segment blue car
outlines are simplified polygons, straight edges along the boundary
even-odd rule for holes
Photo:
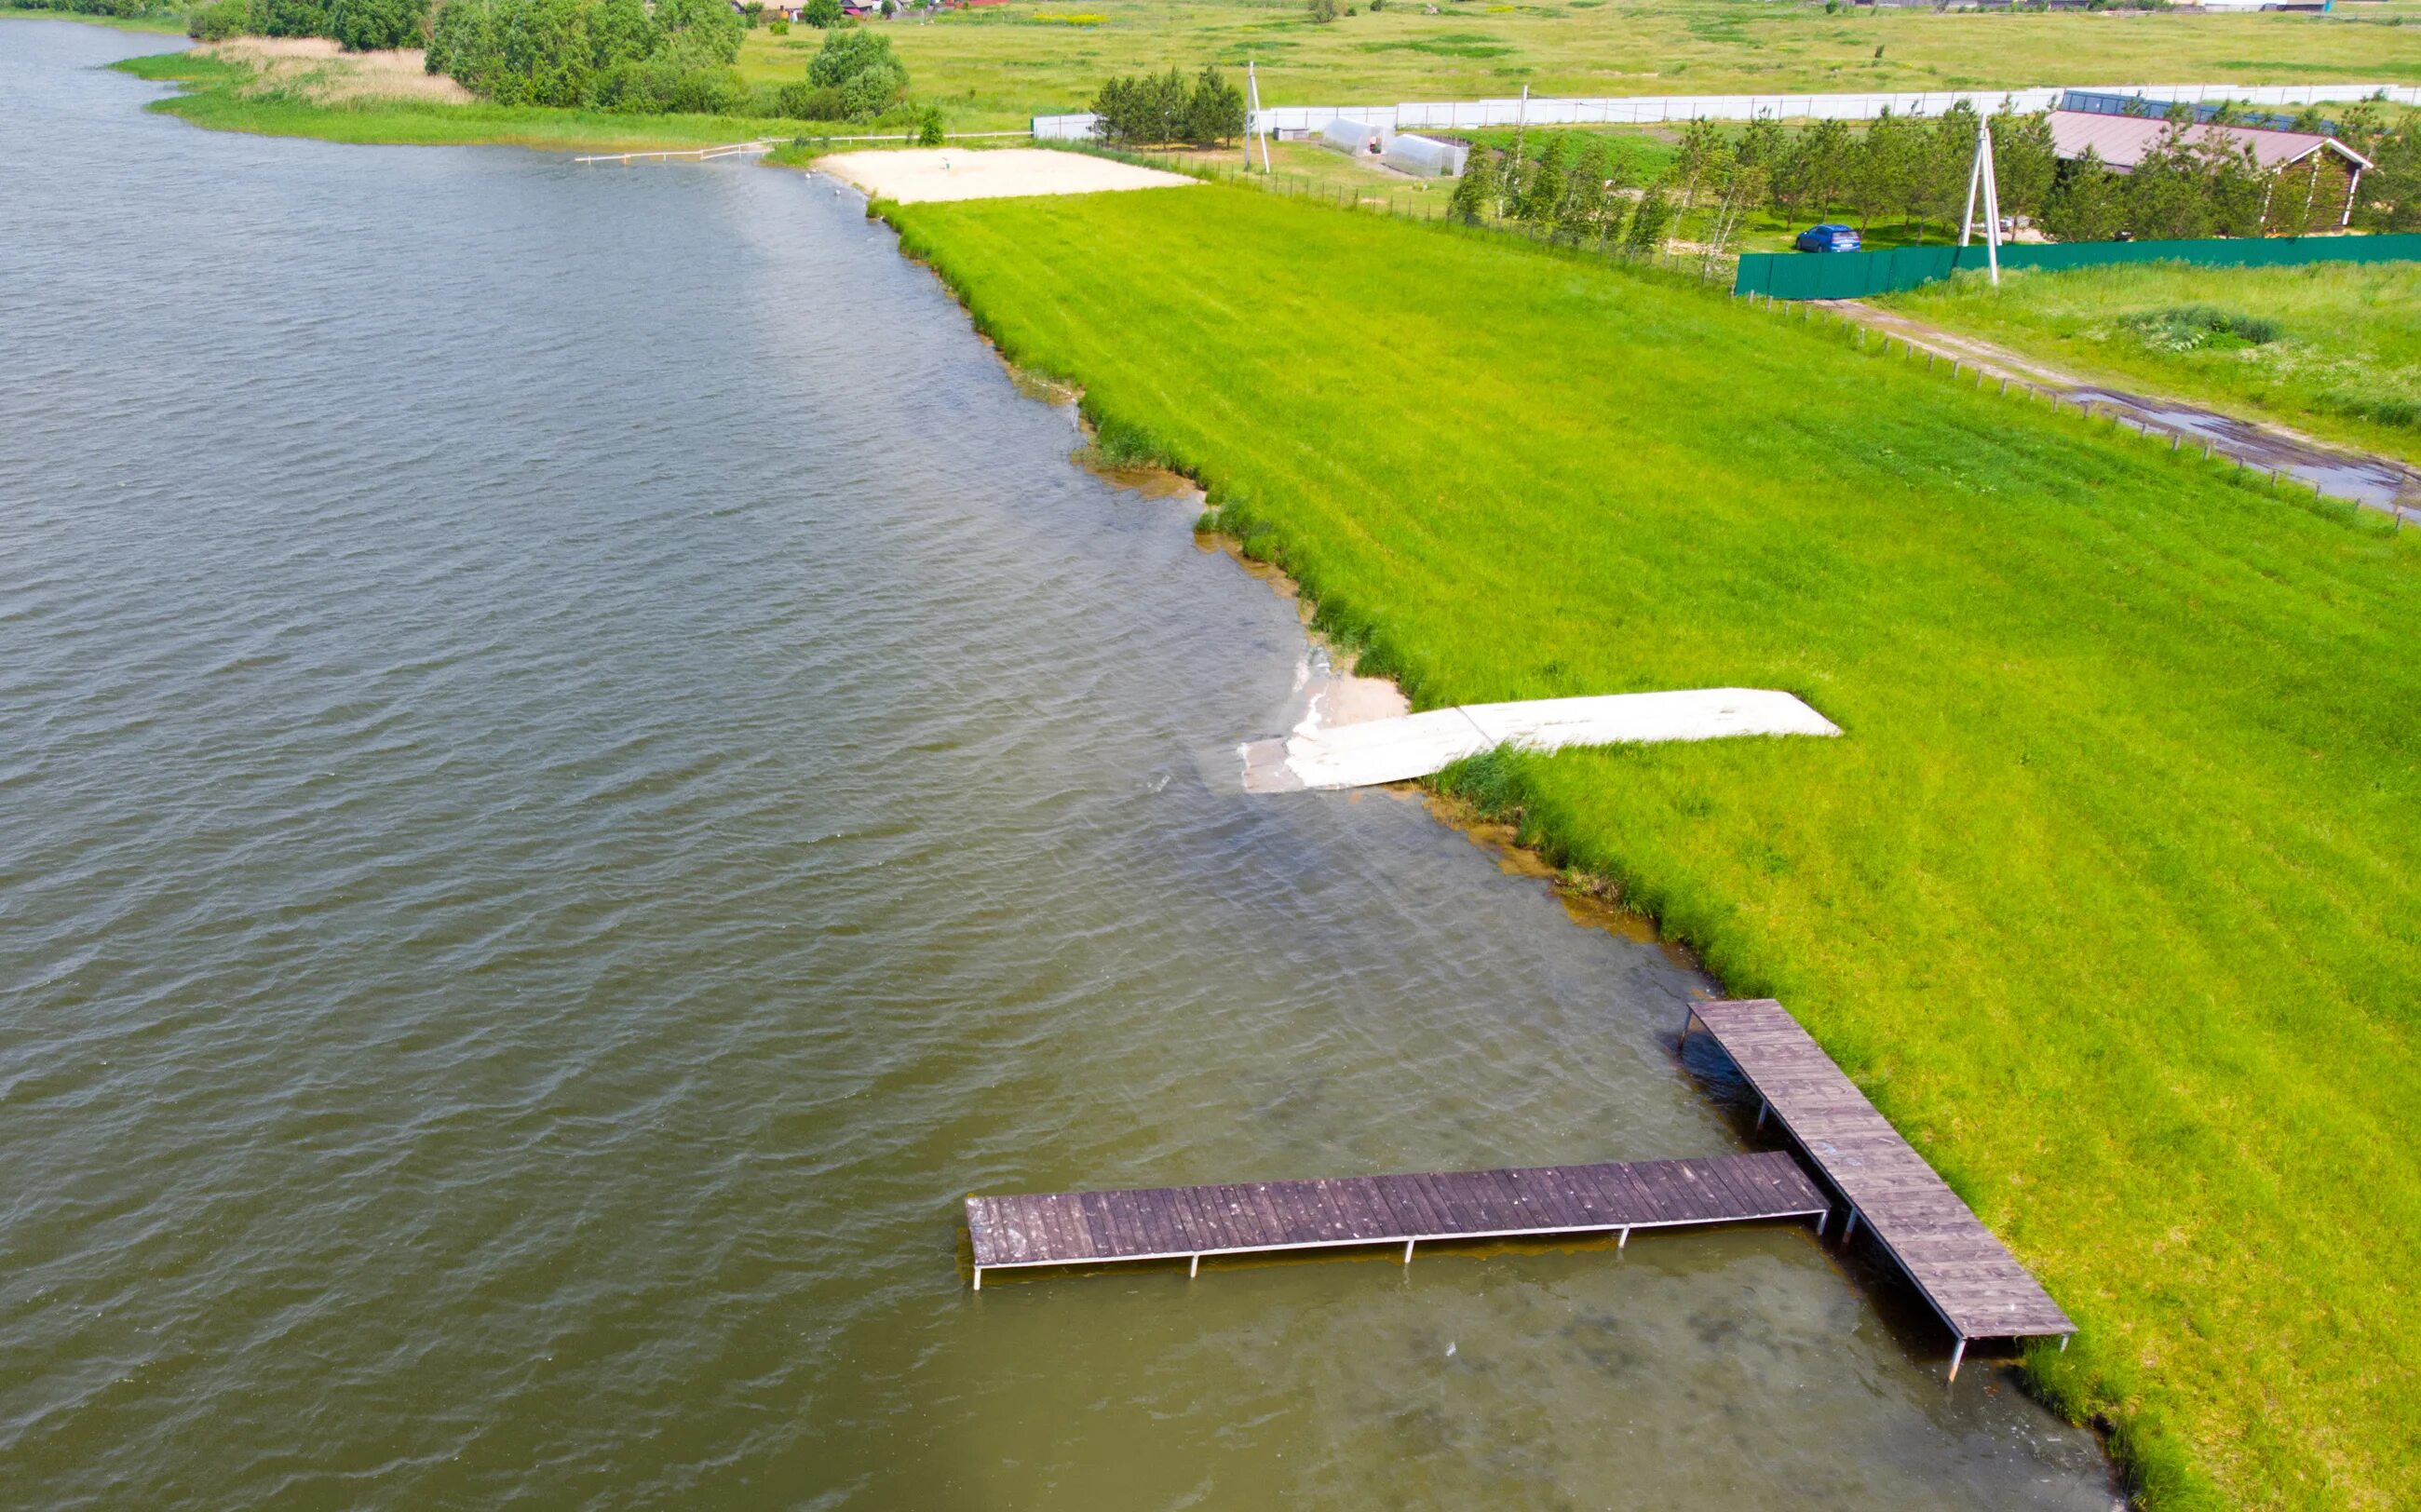
[[[1857,229],[1846,225],[1827,223],[1799,233],[1794,243],[1797,250],[1804,252],[1855,252],[1861,249],[1861,238]]]

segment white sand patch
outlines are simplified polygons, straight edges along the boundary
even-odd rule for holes
[[[867,192],[870,196],[904,203],[1089,193],[1183,186],[1198,181],[1187,177],[1076,153],[1033,148],[976,150],[945,148],[843,153],[818,159],[814,167]]]
[[[1263,792],[1359,787],[1409,780],[1436,772],[1452,762],[1504,745],[1545,752],[1568,746],[1708,740],[1749,736],[1838,736],[1839,729],[1796,696],[1772,690],[1712,689],[1476,705],[1332,725],[1310,718],[1282,740],[1251,742],[1242,747],[1247,790]]]

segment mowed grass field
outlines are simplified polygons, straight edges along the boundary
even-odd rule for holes
[[[1980,279],[1937,284],[1878,302],[1905,313],[1978,335],[2086,376],[2190,397],[2421,464],[2421,264],[2406,262],[2264,269],[2221,269],[2153,264],[2007,275],[1997,294]],[[2260,342],[2210,327],[2210,316],[2272,322],[2276,334]]]
[[[1156,450],[1206,481],[1222,526],[1300,579],[1328,629],[1425,705],[1726,684],[1793,690],[1845,727],[1843,740],[1726,742],[1485,760],[1463,777],[1559,861],[1615,880],[1739,993],[1780,996],[2083,1323],[2075,1348],[2031,1357],[2042,1389],[2074,1414],[2108,1413],[2155,1506],[2408,1507],[2421,1480],[2421,1375],[2404,1343],[2421,1324],[2421,534],[2289,501],[2199,461],[1855,350],[1836,327],[1784,321],[1680,281],[1476,234],[1215,186],[1098,196],[888,208],[907,250],[935,265],[1013,360],[1080,385],[1108,447]]]
[[[2351,14],[1953,13],[1895,8],[1827,15],[1820,4],[1730,0],[1441,0],[1435,15],[1406,0],[1319,25],[1298,0],[1013,0],[1010,4],[886,26],[921,98],[944,106],[955,129],[1021,126],[1030,115],[1086,109],[1105,75],[1257,60],[1268,104],[1383,103],[1511,96],[1524,85],[1548,95],[1641,95],[1991,87],[2057,84],[2366,81],[2421,84],[2421,29],[2362,6],[2339,7]],[[751,78],[792,78],[821,38],[800,27],[786,38],[753,32],[741,64]]]

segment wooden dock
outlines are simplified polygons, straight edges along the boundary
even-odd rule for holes
[[[1613,1233],[1624,1246],[1632,1230],[1813,1217],[1820,1233],[1832,1203],[1788,1153],[1778,1151],[1708,1159],[1033,1195],[971,1196],[965,1200],[977,1290],[986,1270],[1185,1258],[1194,1275],[1203,1256],[1358,1246],[1399,1246],[1408,1265],[1419,1241]]]
[[[1860,1224],[1887,1250],[1957,1337],[1949,1373],[1954,1379],[1966,1345],[1973,1338],[2061,1336],[2063,1349],[2076,1327],[2041,1286],[1856,1087],[1786,1009],[1773,1000],[1697,1004],[1690,1021],[1708,1029],[1762,1100],[1759,1122],[1775,1115],[1851,1208],[1842,1242],[1853,1238]]]

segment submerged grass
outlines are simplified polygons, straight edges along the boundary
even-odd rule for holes
[[[1879,303],[2109,382],[2130,382],[2257,417],[2275,418],[2303,429],[2421,464],[2421,264],[2406,262],[2247,269],[2207,268],[2163,263],[2005,274],[2001,289],[1971,276],[1896,295]]]
[[[2421,599],[2421,537],[2235,481],[2223,470],[1859,351],[1833,327],[1780,323],[1680,281],[1491,238],[1211,188],[887,209],[908,250],[936,266],[1014,362],[1083,385],[1095,424],[1202,479],[1223,526],[1299,578],[1325,626],[1424,705],[1720,684],[1789,689],[1841,724],[1849,738],[1492,756],[1459,778],[1558,861],[1610,878],[1741,993],[1779,995],[2084,1325],[2076,1348],[2030,1357],[2039,1388],[2073,1415],[2105,1414],[2148,1502],[2157,1506],[2389,1507],[2421,1482],[2421,1375],[2397,1343],[2421,1323],[2421,1154],[2413,1138],[2421,940],[2421,666],[2409,647]]]

